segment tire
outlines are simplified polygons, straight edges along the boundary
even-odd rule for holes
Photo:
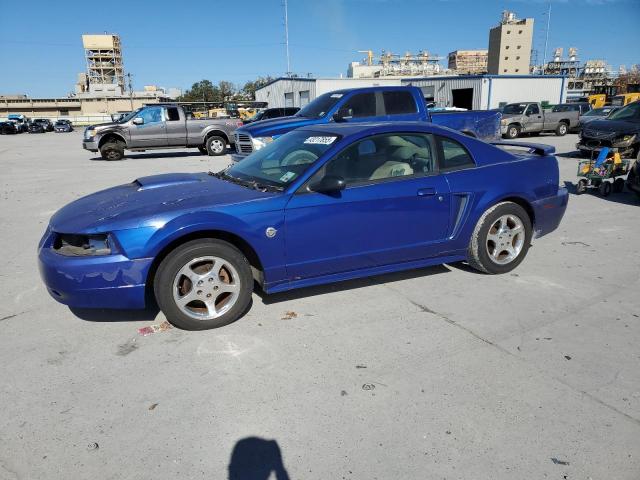
[[[121,142],[107,142],[100,148],[100,152],[103,159],[110,161],[116,161],[121,160],[124,156],[124,147]]]
[[[555,131],[556,136],[565,136],[568,132],[568,126],[566,123],[562,122],[560,123],[559,123]]]
[[[468,262],[473,268],[488,274],[500,274],[509,272],[518,266],[523,260],[526,255],[530,245],[532,234],[532,224],[528,214],[521,206],[511,202],[501,202],[488,209],[480,218],[473,232],[468,249]],[[506,228],[503,232],[494,230],[501,220]],[[509,252],[506,246],[510,244],[512,246]],[[516,227],[520,227],[520,230],[510,231]],[[505,243],[495,243],[501,241]],[[502,254],[507,251],[507,255]]]
[[[199,146],[198,149],[200,152],[201,153],[205,155],[208,155],[208,152],[206,147],[204,146]]]
[[[576,186],[576,195],[580,195],[586,192],[588,183],[586,179],[583,179],[579,180]]]
[[[611,183],[606,181],[602,181],[598,188],[599,192],[601,196],[606,197],[610,195],[612,190],[612,185]]]
[[[616,178],[613,183],[613,193],[619,193],[623,192],[625,184],[625,183],[624,179],[620,178]]]
[[[205,147],[208,155],[213,156],[218,156],[226,154],[227,145],[226,141],[223,137],[217,136],[211,136],[206,139]]]
[[[627,188],[631,191],[636,194],[636,195],[640,200],[640,192],[635,190],[632,190],[630,186],[636,183],[636,177],[637,175],[636,170],[640,171],[640,163],[636,159],[636,164],[630,169],[626,180]]]
[[[517,125],[509,125],[507,129],[507,138],[511,139],[515,139],[519,137],[521,132],[521,128]]]
[[[245,311],[250,302],[253,288],[253,278],[249,262],[243,254],[231,244],[215,239],[200,239],[185,243],[174,250],[161,262],[154,279],[154,292],[157,303],[169,322],[179,328],[186,330],[203,330],[221,327],[237,320]],[[218,275],[211,275],[215,264]],[[181,307],[178,301],[185,298]]]

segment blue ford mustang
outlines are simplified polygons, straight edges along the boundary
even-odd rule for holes
[[[169,321],[184,329],[208,329],[228,324],[243,314],[249,304],[255,280],[266,293],[449,262],[465,261],[481,272],[495,274],[511,271],[524,259],[532,239],[555,230],[567,208],[567,191],[559,186],[558,166],[553,147],[529,144],[519,151],[514,144],[492,145],[431,124],[394,122],[373,124],[336,123],[300,128],[283,136],[220,173],[176,174],[149,176],[84,197],[62,208],[53,216],[38,248],[41,275],[53,299],[74,307],[119,308],[143,308],[151,293]]]

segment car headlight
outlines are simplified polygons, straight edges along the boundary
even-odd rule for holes
[[[94,234],[90,235],[74,234],[57,234],[53,244],[53,249],[59,254],[67,256],[89,256],[108,255],[112,253],[111,239],[108,234]]]
[[[508,119],[503,118],[502,120],[501,118],[500,124],[502,125],[506,125],[508,121]]]
[[[94,137],[96,133],[96,130],[91,128],[87,128],[86,130],[85,128],[85,139],[90,139]]]
[[[616,146],[626,147],[631,145],[635,140],[636,136],[636,134],[628,134],[617,138],[613,141],[613,145]]]
[[[260,137],[252,138],[253,151],[254,150],[258,150],[264,147],[268,144],[272,142],[274,138],[270,136],[266,136],[264,137]]]

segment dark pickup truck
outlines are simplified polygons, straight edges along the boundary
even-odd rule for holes
[[[333,122],[370,122],[375,123],[395,121],[424,121],[458,130],[470,136],[490,141],[498,141],[500,134],[500,111],[430,112],[425,103],[421,89],[413,86],[398,86],[396,87],[374,87],[340,90],[326,93],[318,97],[293,116],[255,122],[237,129],[235,136],[236,152],[233,160],[239,160],[269,143],[279,136],[303,126],[323,124]]]
[[[83,148],[93,152],[100,152],[102,157],[107,160],[119,160],[123,158],[125,150],[143,151],[150,149],[183,148],[198,148],[202,153],[215,156],[225,154],[228,146],[234,144],[234,131],[243,123],[238,119],[225,118],[199,119],[189,118],[181,106],[174,104],[151,104],[143,107],[128,114],[116,121],[87,127],[84,133]]]

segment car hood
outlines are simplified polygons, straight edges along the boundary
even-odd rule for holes
[[[502,113],[502,119],[509,119],[517,117],[521,117],[524,115],[522,114],[506,114]]]
[[[308,118],[292,116],[290,117],[283,117],[258,121],[252,123],[237,130],[236,133],[247,133],[253,137],[268,136],[283,134],[300,127],[322,123],[325,121],[320,118]]]
[[[602,120],[595,120],[588,123],[588,130],[584,132],[586,136],[590,132],[603,132],[620,134],[635,133],[640,132],[640,123],[618,120],[600,119]]]
[[[51,219],[50,226],[52,230],[61,233],[93,233],[111,231],[148,226],[156,226],[159,222],[163,224],[182,213],[216,209],[224,206],[268,198],[276,194],[263,192],[221,180],[206,173],[174,173],[139,178],[128,184],[121,185],[97,192],[81,198],[67,205],[55,213]]]
[[[94,124],[87,127],[87,129],[97,129],[110,127],[114,127],[120,125],[120,124],[113,122],[105,122],[107,123]]]

